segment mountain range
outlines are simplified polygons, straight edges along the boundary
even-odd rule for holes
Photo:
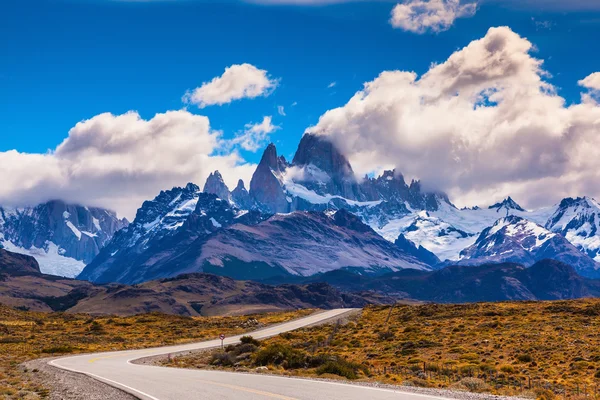
[[[14,252],[31,255],[37,259],[43,272],[47,274],[69,277],[76,277],[83,269],[87,263],[91,262],[111,239],[115,232],[128,225],[127,219],[119,219],[114,212],[99,208],[90,208],[78,205],[68,204],[62,201],[54,200],[34,207],[18,208],[0,207],[0,247]]]
[[[362,307],[367,304],[388,304],[400,301],[471,302],[517,300],[550,300],[569,299],[600,295],[600,281],[580,277],[571,266],[552,260],[543,260],[528,268],[513,263],[486,264],[479,266],[450,266],[438,271],[401,270],[380,275],[357,275],[355,271],[339,269],[309,277],[288,276],[284,278],[296,282],[266,284],[250,281],[242,281],[206,273],[181,274],[176,277],[155,280],[136,285],[110,284],[94,284],[90,282],[42,274],[37,263],[33,257],[0,250],[0,303],[26,310],[51,312],[86,313],[94,315],[132,315],[151,312],[185,315],[234,315],[304,308],[317,308]]]
[[[41,273],[35,258],[0,249],[0,303],[26,310],[50,312],[88,313],[94,315],[131,315],[154,312],[192,316],[197,315],[235,315],[305,308],[318,308],[327,309],[345,307],[362,307],[367,304],[382,304],[392,302],[392,298],[371,292],[361,293],[343,292],[326,283],[286,284],[276,286],[247,281],[238,281],[225,277],[207,274],[183,274],[174,278],[156,280],[133,286],[119,284],[97,285],[87,281],[70,279]]]
[[[349,161],[332,142],[318,135],[305,134],[291,162],[279,155],[273,143],[266,148],[247,188],[242,180],[230,191],[218,170],[211,173],[202,189],[193,183],[163,191],[155,199],[144,202],[131,225],[109,211],[69,205],[56,201],[23,210],[0,210],[3,248],[36,256],[43,272],[72,277],[87,264],[77,278],[99,283],[137,284],[158,279],[169,279],[182,274],[204,272],[245,280],[263,281],[318,276],[340,270],[373,277],[413,270],[431,273],[444,268],[473,266],[494,263],[513,263],[528,268],[547,258],[570,265],[581,277],[600,278],[600,205],[591,198],[567,198],[555,206],[533,211],[526,210],[510,197],[486,208],[457,208],[444,193],[425,190],[420,181],[407,182],[399,171],[385,171],[378,177],[357,178]],[[77,263],[70,268],[44,261],[51,254]]]
[[[217,170],[209,176],[202,190],[193,184],[163,192],[153,200],[143,203],[131,225],[117,233],[113,239],[81,274],[79,278],[99,282],[138,283],[153,279],[173,277],[183,273],[208,272],[240,279],[268,279],[278,276],[308,276],[343,269],[371,275],[380,275],[405,269],[431,271],[451,265],[474,265],[511,262],[529,267],[544,259],[554,259],[569,264],[582,276],[593,278],[600,277],[598,224],[600,220],[600,205],[590,198],[566,199],[556,206],[528,212],[510,197],[487,208],[458,209],[444,193],[424,190],[419,181],[407,182],[398,171],[385,171],[378,177],[357,178],[348,159],[330,142],[320,136],[305,134],[291,162],[279,155],[273,143],[266,148],[247,189],[241,180],[231,192]]]

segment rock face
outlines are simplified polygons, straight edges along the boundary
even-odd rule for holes
[[[215,194],[219,198],[229,201],[231,200],[231,196],[230,192],[228,188],[224,182],[222,176],[219,171],[214,171],[216,172],[210,174],[205,184],[203,192],[206,193]]]
[[[111,239],[115,232],[127,225],[128,221],[124,219],[118,219],[115,213],[99,208],[91,208],[75,205],[71,205],[61,201],[51,201],[32,208],[16,209],[0,208],[0,240],[1,246],[8,250],[34,256],[40,264],[42,272],[50,274],[73,277],[81,271],[86,263],[91,262],[99,253],[101,248]]]
[[[352,200],[361,200],[363,197],[359,189],[358,184],[351,166],[348,160],[337,149],[332,143],[323,137],[311,134],[305,134],[302,138],[292,162],[293,166],[304,170],[304,176],[297,180],[298,183],[319,194],[327,194],[341,197]]]
[[[235,189],[231,193],[231,198],[234,205],[239,208],[245,210],[252,210],[257,208],[256,204],[245,187],[243,180],[240,179]]]
[[[421,246],[417,247],[415,244],[404,237],[404,235],[400,235],[395,241],[395,245],[402,250],[411,255],[431,266],[434,266],[440,263],[440,259],[431,252]]]
[[[583,276],[594,278],[600,277],[600,264],[578,250],[562,236],[551,232],[532,222],[516,216],[510,216],[499,220],[491,227],[484,230],[474,244],[460,253],[463,258],[458,263],[462,265],[473,265],[494,262],[513,262],[528,266],[532,265],[536,262],[545,259],[552,259],[560,261],[572,266],[577,272]]]
[[[282,186],[283,175],[286,169],[285,161],[277,157],[277,151],[274,145],[270,144],[265,151],[259,164],[252,178],[250,185],[250,195],[260,205],[263,210],[275,213],[285,213],[290,211],[290,204],[284,191]]]

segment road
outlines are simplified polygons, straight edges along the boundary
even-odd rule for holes
[[[407,400],[440,399],[436,397],[354,385],[265,375],[170,368],[133,364],[132,361],[141,358],[217,347],[221,344],[219,340],[198,343],[149,349],[100,353],[62,358],[51,361],[50,364],[61,369],[82,373],[115,387],[119,388],[143,400],[188,400],[197,399],[224,400],[237,399],[260,400],[270,399],[289,400],[320,400],[333,399],[356,400],[396,400],[400,399]],[[353,310],[339,309],[328,311],[253,332],[249,334],[258,339],[262,339],[334,318]],[[241,335],[224,339],[225,345],[238,343]]]

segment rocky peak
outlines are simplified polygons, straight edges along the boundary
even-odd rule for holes
[[[176,187],[170,190],[160,192],[153,200],[144,202],[137,212],[134,223],[141,225],[150,225],[156,223],[162,218],[171,212],[179,214],[184,213],[189,214],[194,210],[200,188],[196,185],[192,183],[188,183],[184,188]]]
[[[219,198],[229,201],[230,199],[230,194],[229,189],[224,182],[222,176],[218,170],[210,174],[206,181],[203,191],[204,193],[208,193],[215,194]]]
[[[290,205],[284,192],[282,181],[282,175],[285,171],[285,165],[282,165],[281,160],[279,159],[275,145],[271,143],[266,149],[252,177],[250,185],[250,196],[259,203],[262,208],[266,211],[274,213],[288,212],[290,209]]]
[[[276,146],[272,143],[270,143],[265,150],[261,159],[259,166],[267,167],[275,172],[280,172],[280,160],[278,156]]]
[[[525,212],[526,210],[524,209],[510,197],[509,197],[504,200],[489,207],[489,209],[496,209],[498,213],[502,210],[506,210],[507,214],[512,210],[516,211]]]
[[[240,179],[235,189],[231,193],[231,200],[235,205],[241,209],[245,210],[249,210],[255,208],[255,204],[251,197],[249,193],[246,189],[243,180]]]
[[[301,167],[311,164],[317,167],[331,176],[348,180],[355,181],[354,173],[348,160],[337,148],[331,141],[324,137],[312,134],[305,134],[301,140],[293,160],[292,164],[296,166]]]

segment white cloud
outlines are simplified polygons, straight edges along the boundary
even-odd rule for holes
[[[194,104],[201,108],[212,105],[221,105],[230,103],[235,100],[246,98],[254,98],[262,96],[267,96],[278,86],[279,80],[270,78],[266,70],[262,70],[250,64],[246,64],[233,65],[226,68],[224,73],[219,77],[215,77],[209,82],[205,82],[199,87],[186,93],[183,97],[184,102],[190,104]]]
[[[337,82],[335,81],[331,82],[327,87],[330,88],[334,88],[337,84]]]
[[[578,84],[584,88],[588,89],[588,92],[582,94],[582,101],[585,103],[600,103],[600,72],[597,72],[590,75],[584,79],[579,81]]]
[[[162,190],[192,182],[202,185],[210,172],[217,169],[221,171],[227,183],[234,186],[239,178],[249,180],[255,166],[244,162],[237,153],[214,155],[221,147],[221,133],[211,129],[208,118],[183,111],[172,111],[154,116],[151,120],[144,120],[135,111],[121,115],[101,114],[79,123],[70,130],[68,137],[53,151],[46,154],[30,154],[13,151],[0,152],[0,168],[3,172],[3,183],[0,187],[0,205],[32,205],[52,199],[60,199],[92,206],[99,206],[116,210],[121,215],[132,217],[143,201],[154,197]]]
[[[278,109],[278,114],[282,116],[286,116],[286,114],[284,106],[280,105],[276,108]]]
[[[595,90],[600,90],[600,72],[596,72],[579,81],[579,85],[588,89]]]
[[[485,37],[452,54],[444,63],[432,66],[426,74],[420,77],[413,72],[385,71],[353,96],[345,106],[326,112],[310,131],[331,137],[350,158],[359,176],[391,165],[395,166],[407,176],[421,178],[429,187],[446,191],[461,205],[481,204],[487,200],[509,194],[524,200],[527,206],[545,205],[566,196],[589,195],[600,197],[600,148],[597,144],[600,130],[600,106],[592,101],[568,106],[545,79],[548,74],[542,69],[542,61],[531,57],[532,44],[506,27],[490,29]],[[583,85],[593,89],[597,85],[596,74],[581,81]]]
[[[460,0],[406,0],[404,3],[398,4],[393,8],[390,22],[393,27],[412,32],[421,34],[429,31],[436,32],[441,32],[449,29],[457,18],[468,17],[475,15],[477,7],[477,3],[471,3],[461,4]]]
[[[280,127],[272,124],[272,116],[265,116],[262,122],[258,123],[252,123],[246,124],[243,132],[234,139],[227,141],[228,147],[240,146],[245,150],[255,152],[266,145],[270,135],[272,133],[281,128]]]

